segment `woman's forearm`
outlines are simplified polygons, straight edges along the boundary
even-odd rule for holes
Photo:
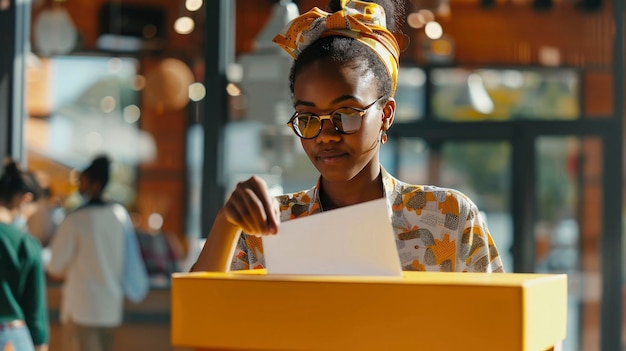
[[[201,252],[195,264],[192,266],[191,271],[200,271],[225,272],[229,270],[232,259],[237,242],[242,231],[239,227],[228,222],[221,212],[219,213],[208,236]]]

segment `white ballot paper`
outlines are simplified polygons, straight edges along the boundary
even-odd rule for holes
[[[277,236],[263,236],[265,263],[268,274],[345,275],[390,276],[401,277],[402,272],[394,234],[388,212],[386,199],[375,200],[325,212],[281,223]]]

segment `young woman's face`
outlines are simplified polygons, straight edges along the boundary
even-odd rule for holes
[[[91,199],[98,195],[101,189],[98,183],[86,175],[82,173],[79,178],[79,190],[78,188],[80,194],[87,197]]]
[[[82,174],[79,177],[79,184],[78,190],[80,194],[89,194],[89,189],[91,184],[90,180],[86,175]]]
[[[359,130],[353,134],[343,134],[337,131],[329,120],[324,120],[320,134],[312,139],[301,139],[302,146],[313,164],[327,181],[348,181],[360,174],[376,176],[379,170],[379,144],[381,132],[386,121],[388,129],[392,121],[395,104],[392,100],[385,103],[376,103],[369,108],[363,116]],[[329,60],[324,60],[313,63],[305,68],[295,77],[294,86],[295,110],[300,113],[313,113],[319,115],[327,115],[341,107],[352,107],[362,109],[377,100],[380,96],[377,90],[377,80],[371,72],[340,65]]]
[[[33,193],[27,192],[28,193],[16,194],[14,197],[12,207],[18,214],[24,216],[28,217],[33,211],[32,207],[33,197]]]

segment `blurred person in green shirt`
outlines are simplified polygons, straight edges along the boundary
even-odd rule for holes
[[[10,159],[5,164],[4,173],[0,178],[0,349],[12,349],[18,351],[43,351],[48,349],[49,328],[46,298],[45,272],[41,252],[41,245],[34,237],[23,231],[25,209],[29,203],[36,200],[39,194],[39,187],[35,179],[31,174],[21,171],[15,161]]]

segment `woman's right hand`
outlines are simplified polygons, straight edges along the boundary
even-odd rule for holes
[[[230,196],[223,209],[223,214],[230,223],[239,227],[247,234],[254,235],[259,235],[276,234],[280,223],[280,209],[278,201],[270,194],[266,183],[261,177],[253,176],[247,180],[238,183],[236,188]]]

